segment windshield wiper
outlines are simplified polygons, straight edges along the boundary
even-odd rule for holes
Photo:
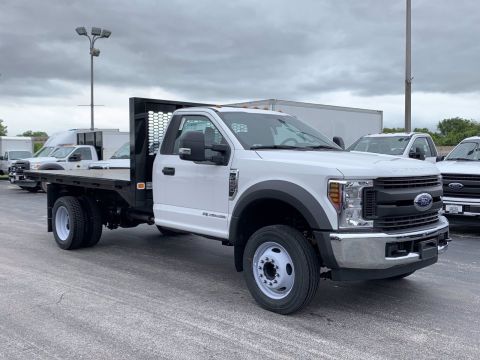
[[[449,159],[444,159],[448,161],[448,160],[457,161],[477,161],[479,160],[464,158],[447,158]]]
[[[255,145],[257,146],[252,146],[251,145],[250,150],[267,149],[282,149],[299,150],[306,149],[305,147],[301,147],[288,145]]]
[[[342,150],[328,145],[317,145],[315,146],[307,146],[304,148],[309,149],[322,149],[333,150],[340,151]]]

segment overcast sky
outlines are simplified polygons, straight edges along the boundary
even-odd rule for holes
[[[402,126],[404,97],[405,0],[300,0],[292,1],[244,0],[230,1],[198,0],[76,1],[46,0],[40,1],[0,0],[0,119],[4,119],[12,136],[29,129],[51,132],[78,127],[90,127],[89,108],[77,105],[88,104],[90,90],[88,40],[74,33],[77,26],[99,26],[112,30],[112,37],[96,42],[102,53],[95,61],[96,103],[106,106],[96,108],[96,126],[128,129],[128,98],[133,96],[217,103],[272,98],[384,110],[384,126]],[[413,127],[427,126],[434,130],[437,122],[444,118],[459,116],[480,120],[480,2],[476,0],[412,0],[412,68],[413,82],[412,109]]]

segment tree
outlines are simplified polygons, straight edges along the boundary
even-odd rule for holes
[[[46,132],[40,131],[35,131],[29,130],[27,131],[26,131],[21,134],[17,135],[18,136],[35,137],[48,137],[48,135]]]
[[[6,136],[7,134],[7,125],[6,127],[3,123],[3,121],[4,120],[0,119],[0,136]]]
[[[478,135],[480,134],[480,125],[477,121],[471,120],[456,117],[454,118],[445,119],[439,122],[438,127],[439,132],[440,130],[441,141],[441,145],[450,145],[448,146],[456,145],[465,138]]]
[[[383,133],[394,133],[405,132],[405,129],[403,128],[384,128],[383,131]]]

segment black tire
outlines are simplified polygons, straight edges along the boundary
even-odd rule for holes
[[[102,215],[98,204],[95,200],[87,196],[83,196],[79,198],[84,211],[85,223],[84,231],[85,231],[82,247],[92,247],[96,245],[99,241],[101,237],[103,228]]]
[[[176,236],[183,235],[187,234],[185,232],[168,229],[160,226],[156,225],[157,229],[160,231],[163,236]]]
[[[56,242],[59,247],[65,250],[72,250],[81,247],[85,236],[85,220],[84,211],[78,198],[71,196],[65,196],[60,198],[55,202],[52,213],[52,224],[54,237]],[[66,211],[68,217],[67,226],[64,227],[67,229],[63,234],[61,229],[63,229],[60,222],[57,223],[57,215],[61,216],[58,212],[62,212]]]
[[[40,184],[40,188],[41,188],[43,192],[47,193],[47,187],[48,183],[46,182],[41,182]]]
[[[282,314],[289,314],[299,310],[307,306],[313,298],[317,289],[320,276],[320,267],[319,260],[314,248],[303,235],[302,233],[291,227],[283,225],[274,225],[262,228],[254,233],[247,242],[244,253],[243,260],[243,269],[246,282],[248,288],[253,297],[260,306],[267,310]],[[264,244],[270,242],[274,242],[282,247],[290,257],[294,271],[294,280],[290,292],[284,297],[280,299],[276,299],[266,294],[259,286],[255,278],[256,264],[254,270],[254,257],[257,250]],[[266,269],[266,263],[263,268]]]
[[[400,280],[413,274],[416,271],[413,271],[399,275],[387,278],[384,280]]]

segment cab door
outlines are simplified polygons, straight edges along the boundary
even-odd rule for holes
[[[161,153],[156,157],[153,176],[154,190],[154,209],[155,221],[157,225],[224,238],[228,236],[228,209],[229,165],[217,165],[208,160],[204,162],[197,162],[182,160],[179,156],[179,145],[180,137],[187,132],[194,131],[202,132],[205,136],[205,145],[220,144],[228,145],[230,157],[228,163],[231,162],[233,146],[222,132],[214,119],[207,113],[195,115],[178,115],[173,118],[170,126],[174,127],[174,131],[170,131],[166,134],[172,137],[162,146]],[[206,149],[206,159],[213,155],[213,151]]]

